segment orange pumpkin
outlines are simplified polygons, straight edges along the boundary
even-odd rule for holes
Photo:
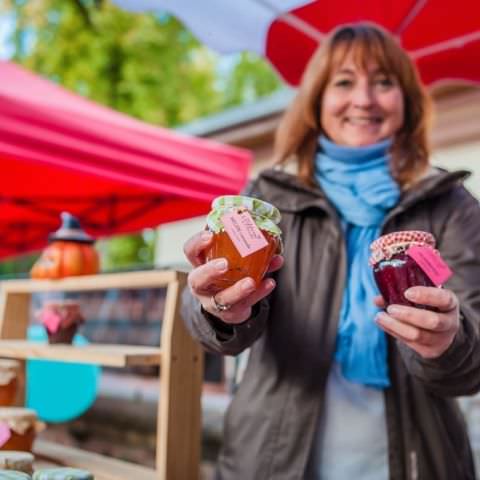
[[[63,240],[65,241],[58,240],[53,242],[43,251],[41,256],[33,266],[31,272],[31,277],[35,279],[56,279],[68,276],[86,275],[98,273],[99,267],[99,258],[97,252],[92,244]]]
[[[55,279],[70,276],[96,274],[99,270],[99,261],[98,254],[93,245],[94,239],[83,231],[77,218],[67,212],[61,212],[61,227],[53,233],[49,235],[49,244],[42,253],[31,269],[31,277],[37,279]]]

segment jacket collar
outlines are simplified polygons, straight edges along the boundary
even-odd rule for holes
[[[269,185],[269,200],[282,211],[294,213],[311,208],[320,208],[329,212],[333,208],[320,186],[308,186],[299,181],[297,176],[278,169],[269,169],[263,171],[258,177]],[[422,201],[434,197],[450,190],[456,186],[461,185],[472,173],[464,170],[449,172],[442,169],[432,168],[429,174],[412,186],[402,194],[399,204],[387,215],[388,219],[400,212],[408,209]]]

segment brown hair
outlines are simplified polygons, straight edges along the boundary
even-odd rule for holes
[[[368,61],[375,60],[381,69],[396,78],[404,95],[405,117],[403,126],[396,134],[391,151],[392,155],[392,173],[402,186],[412,182],[425,171],[429,163],[429,149],[427,138],[430,122],[431,107],[430,98],[420,82],[416,68],[406,53],[391,34],[376,25],[365,23],[340,26],[326,37],[308,63],[296,96],[284,114],[276,133],[274,149],[274,161],[278,164],[284,164],[294,157],[298,164],[298,175],[303,182],[312,185],[314,181],[314,157],[318,137],[322,130],[319,119],[323,94],[335,66],[342,62],[348,52],[352,51],[355,61],[365,69]]]

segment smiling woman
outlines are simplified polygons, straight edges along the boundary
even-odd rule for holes
[[[427,135],[431,114],[431,101],[419,79],[417,71],[406,53],[392,36],[377,27],[361,30],[339,29],[325,40],[312,58],[306,69],[296,98],[278,128],[275,145],[275,160],[281,164],[291,160],[292,154],[298,161],[300,178],[309,185],[312,181],[314,165],[311,159],[317,147],[318,131],[322,132],[337,144],[355,147],[369,145],[390,137],[394,141],[391,149],[393,174],[401,184],[410,182],[424,171],[428,164],[429,153]]]
[[[474,466],[467,434],[454,397],[474,393],[480,390],[480,287],[480,206],[461,184],[467,172],[445,172],[430,167],[428,146],[429,102],[411,60],[393,37],[379,27],[362,23],[343,26],[327,36],[307,67],[297,94],[278,127],[275,146],[276,167],[261,173],[248,189],[248,194],[276,205],[282,216],[279,226],[284,234],[284,257],[274,256],[269,269],[273,277],[265,279],[255,288],[248,277],[214,294],[217,302],[230,307],[226,310],[215,309],[210,296],[201,293],[228,269],[228,261],[204,261],[212,240],[199,234],[186,242],[184,250],[193,267],[184,296],[183,315],[190,330],[209,350],[233,356],[250,347],[249,363],[228,414],[223,447],[218,464],[219,480],[327,479],[334,480],[475,479]],[[409,306],[387,305],[379,295],[369,263],[369,245],[382,234],[412,230],[428,232],[436,238],[438,251],[454,273],[443,289],[431,286],[413,287],[404,293],[413,303]],[[291,160],[299,169],[290,175],[282,167]]]
[[[391,137],[400,129],[404,122],[404,101],[402,91],[396,78],[387,72],[383,71],[377,63],[372,60],[365,68],[356,64],[353,53],[348,53],[340,65],[334,71],[325,89],[323,101],[321,106],[320,121],[327,136],[336,143],[354,147],[369,145]]]

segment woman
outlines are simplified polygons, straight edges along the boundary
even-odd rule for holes
[[[466,429],[454,397],[476,393],[480,386],[480,228],[480,209],[477,201],[461,186],[468,172],[447,173],[430,167],[427,140],[429,104],[411,61],[392,36],[369,23],[340,27],[325,40],[308,65],[296,97],[279,126],[275,147],[276,160],[280,166],[293,158],[299,170],[295,176],[278,169],[263,171],[247,192],[274,204],[281,210],[284,236],[284,258],[276,257],[271,266],[272,275],[257,290],[249,277],[212,296],[208,285],[228,267],[225,259],[204,263],[203,252],[212,238],[206,231],[185,243],[185,253],[193,267],[184,296],[183,314],[188,327],[207,349],[234,356],[251,346],[248,366],[226,417],[224,445],[219,459],[218,477],[224,480],[362,479],[435,480],[475,479],[474,467]],[[383,300],[376,293],[368,261],[369,243],[379,235],[400,230],[423,230],[433,233],[442,256],[455,273],[444,289],[415,286],[406,295],[417,303],[435,307],[438,312],[394,305],[382,312]]]

